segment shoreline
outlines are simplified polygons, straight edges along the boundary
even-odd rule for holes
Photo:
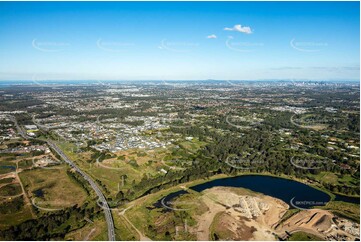
[[[159,191],[155,193],[148,194],[144,196],[139,197],[133,200],[128,203],[135,203],[140,200],[147,199],[154,196],[160,199],[167,196],[172,193],[179,192],[179,191],[188,189],[194,186],[204,184],[216,180],[227,178],[231,178],[245,176],[265,176],[284,179],[301,183],[307,186],[311,187],[327,194],[331,199],[327,202],[335,201],[336,195],[324,189],[314,185],[306,183],[304,180],[284,175],[280,175],[280,176],[269,173],[256,173],[250,172],[248,173],[244,173],[231,176],[232,175],[218,174],[213,176],[208,179],[200,179],[184,183],[182,183],[167,189]],[[345,195],[341,195],[343,196],[353,198],[359,198],[357,197],[353,197]]]

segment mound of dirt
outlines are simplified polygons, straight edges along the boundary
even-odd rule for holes
[[[244,189],[240,188],[214,187],[204,191],[201,198],[208,208],[208,212],[197,217],[198,227],[197,235],[198,240],[210,240],[210,232],[212,237],[221,240],[275,240],[273,228],[289,208],[287,204],[280,200]]]

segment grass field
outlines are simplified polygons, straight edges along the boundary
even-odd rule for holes
[[[307,177],[309,177],[309,179],[318,181],[320,184],[325,183],[341,186],[355,187],[359,187],[359,177],[357,176],[353,176],[349,174],[337,174],[330,172],[323,171],[318,174],[315,175],[311,174],[307,174]],[[326,189],[321,189],[324,190]],[[346,195],[348,194],[343,194]]]
[[[0,220],[0,228],[1,230],[9,227],[15,225],[20,224],[20,223],[30,219],[32,218],[31,207],[29,206],[21,206],[23,207],[16,212],[14,212],[7,214],[1,213]]]
[[[122,216],[117,213],[119,212],[113,212],[114,223],[116,224],[116,232],[117,240],[128,241],[135,241],[139,240],[139,236],[137,232],[134,229]]]
[[[0,190],[0,196],[8,196],[6,197],[14,196],[18,195],[22,193],[21,186],[18,184],[7,184],[9,185],[2,186]]]
[[[71,152],[77,147],[74,144],[64,142],[57,142],[61,148],[65,152],[67,156],[78,164],[80,168],[97,180],[101,182],[102,186],[100,186],[104,193],[109,197],[115,197],[119,190],[125,191],[132,188],[132,183],[140,181],[144,174],[146,174],[151,177],[158,175],[158,168],[162,165],[155,162],[160,160],[163,152],[162,149],[158,149],[147,151],[143,149],[132,149],[125,151],[118,152],[115,158],[112,158],[104,160],[98,164],[94,162],[91,164],[87,162],[91,156],[91,152],[75,153]],[[123,185],[123,175],[125,180]],[[103,188],[104,185],[106,189]]]
[[[295,232],[287,239],[290,241],[322,241],[324,240],[314,235],[303,232]]]
[[[360,223],[360,206],[359,204],[355,204],[339,201],[329,201],[326,206],[320,208],[324,209],[329,210],[336,214],[337,215],[348,218],[358,223]]]
[[[76,204],[81,205],[85,201],[86,197],[86,192],[74,181],[67,175],[66,170],[66,165],[58,166],[64,169],[37,169],[24,171],[19,174],[22,182],[24,186],[29,198],[34,200],[35,196],[35,191],[40,190],[42,194],[36,198],[36,204],[41,207],[52,208],[60,208],[72,206]]]
[[[92,222],[85,225],[85,226],[81,228],[71,232],[66,235],[64,240],[80,241],[85,240],[107,240],[107,229],[105,221],[102,219],[98,219]]]
[[[204,212],[205,207],[203,203],[197,200],[199,194],[195,192],[190,191],[190,194],[183,195],[172,201],[172,206],[183,210],[165,210],[163,207],[157,208],[153,206],[157,201],[170,193],[182,190],[177,186],[167,189],[165,189],[156,193],[148,195],[130,203],[128,206],[132,205],[133,207],[126,212],[128,219],[133,223],[135,227],[145,235],[153,240],[196,240],[196,233],[186,233],[184,229],[185,222],[190,229],[195,225],[194,216],[199,215]],[[198,181],[190,182],[182,185],[189,186],[202,182],[199,179]],[[177,236],[176,227],[178,228],[178,234]]]
[[[12,172],[14,172],[16,168],[16,164],[13,162],[11,161],[15,159],[16,158],[10,158],[10,160],[5,159],[7,158],[1,157],[0,162],[0,174],[4,174]]]
[[[218,240],[218,238],[230,238],[232,234],[229,230],[224,228],[224,227],[221,228],[216,225],[219,225],[221,216],[225,213],[221,212],[218,212],[214,217],[212,223],[210,227],[210,239],[213,241]]]
[[[179,143],[179,146],[188,151],[192,153],[194,153],[196,152],[204,146],[206,145],[206,143],[198,140],[199,139],[194,138],[190,141],[184,141]]]
[[[132,189],[133,182],[138,183],[145,173],[148,177],[153,177],[158,175],[158,167],[161,165],[154,162],[149,163],[148,160],[160,160],[161,152],[150,151],[144,156],[140,153],[138,157],[138,151],[133,151],[126,154],[123,151],[119,157],[126,157],[123,159],[114,158],[108,159],[103,161],[99,164],[94,163],[90,165],[90,164],[84,162],[79,166],[83,169],[95,179],[100,180],[102,184],[106,186],[107,190],[109,192],[108,196],[113,197],[120,191],[118,190],[127,191],[128,189]],[[123,182],[123,176],[124,178],[124,185]]]
[[[297,213],[301,211],[302,210],[296,209],[289,209],[283,216],[278,223],[278,226],[277,224],[276,228],[280,225],[285,221],[290,218]]]
[[[98,164],[93,161],[91,165],[88,161],[91,157],[92,153],[90,151],[79,153],[75,153],[76,147],[74,144],[64,141],[57,141],[57,143],[67,156],[78,164],[81,169],[98,181],[100,187],[107,197],[112,197],[114,198],[119,191],[127,192],[128,190],[132,190],[133,183],[138,183],[144,175],[151,177],[163,176],[165,174],[160,172],[161,168],[168,170],[171,169],[161,162],[167,155],[167,159],[171,159],[176,155],[169,153],[169,147],[165,148],[156,148],[152,150],[140,149],[131,149],[124,151],[120,151],[116,153],[116,157],[104,160]],[[201,148],[205,144],[195,138],[189,141],[183,141],[179,143],[179,148],[173,150],[177,153],[176,157],[181,159],[183,156],[187,158]],[[124,185],[123,182],[123,176],[124,178]],[[141,191],[142,193],[146,191]]]
[[[33,159],[22,159],[24,160],[20,160],[18,163],[19,170],[20,169],[27,169],[32,167],[34,163],[33,164]]]
[[[332,184],[337,185],[344,185],[353,186],[357,185],[358,181],[356,178],[349,174],[345,174],[341,175],[342,174],[337,174],[330,172],[323,171],[316,175],[308,174],[309,177],[313,177],[314,178],[318,181]]]
[[[8,184],[14,181],[16,179],[12,177],[10,177],[6,178],[0,179],[0,185],[7,184]]]

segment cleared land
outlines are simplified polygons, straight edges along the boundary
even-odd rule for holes
[[[86,192],[80,187],[81,186],[69,177],[64,166],[64,169],[38,169],[28,170],[20,173],[20,177],[23,183],[28,196],[31,200],[38,208],[53,209],[60,209],[72,206],[77,204],[80,205],[86,200]]]
[[[244,189],[236,188],[214,187],[215,188],[205,190],[202,199],[208,199],[209,203],[206,205],[210,207],[210,211],[213,211],[213,207],[218,207],[217,210],[220,210],[215,214],[218,216],[209,216],[209,220],[213,221],[210,231],[203,229],[198,238],[204,238],[210,235],[212,239],[223,240],[274,240],[273,229],[278,222],[288,209],[288,205],[280,200]],[[199,226],[202,226],[207,221],[203,220],[199,220]]]
[[[308,210],[304,210],[294,215],[282,223],[282,225],[277,227],[277,232],[281,238],[288,238],[290,233],[291,234],[299,232],[304,232],[312,235],[323,240],[354,240],[360,236],[359,228],[359,224],[342,218],[337,217],[329,211],[318,209],[310,209]]]

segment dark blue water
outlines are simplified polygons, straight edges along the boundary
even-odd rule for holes
[[[336,194],[336,196],[334,200],[337,201],[349,202],[350,203],[359,204],[360,202],[360,198],[358,197],[352,197],[340,195]]]
[[[239,187],[244,188],[280,199],[292,206],[295,204],[302,208],[308,208],[317,205],[325,205],[330,199],[329,195],[321,191],[299,182],[294,181],[275,177],[268,176],[254,175],[249,175],[245,176],[241,176],[221,179],[215,180],[202,184],[191,187],[189,188],[199,192],[214,187],[218,186],[233,187]],[[293,204],[290,202],[293,198]]]
[[[243,176],[233,177],[215,180],[191,187],[189,188],[201,193],[206,189],[219,186],[230,187],[244,188],[280,199],[287,203],[292,207],[306,208],[310,208],[314,206],[323,206],[330,200],[330,196],[328,194],[302,183],[286,179],[276,177],[256,175],[247,175]],[[352,198],[344,196],[336,196],[337,200],[354,203],[359,203],[359,198]],[[177,192],[170,194],[163,199],[167,202],[184,193]]]
[[[36,197],[44,197],[44,193],[42,189],[37,189],[39,190],[36,190],[32,193],[34,193]]]

